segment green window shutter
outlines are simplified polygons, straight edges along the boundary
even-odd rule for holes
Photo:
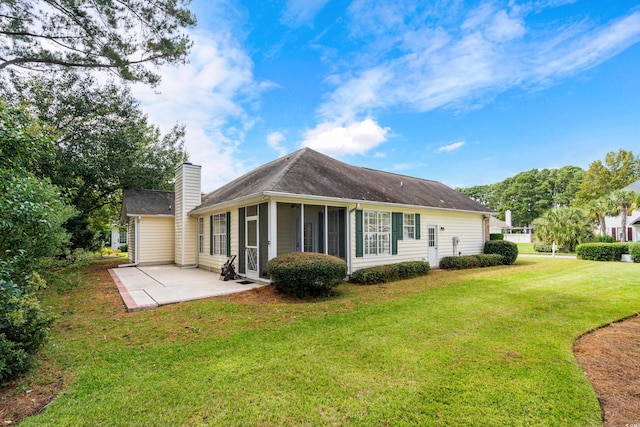
[[[214,223],[213,219],[213,215],[211,215],[210,218],[210,255],[213,255],[213,227]]]
[[[231,212],[227,212],[226,215],[226,253],[227,257],[229,257],[231,253]]]
[[[392,255],[397,255],[398,251],[398,240],[402,240],[403,236],[403,213],[393,212],[392,215],[392,247]]]
[[[355,213],[356,224],[355,227],[356,249],[356,257],[363,257],[363,210],[356,210]]]
[[[415,213],[415,233],[414,235],[416,240],[420,240],[420,214]]]

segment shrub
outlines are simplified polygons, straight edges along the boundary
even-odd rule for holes
[[[0,259],[0,384],[26,370],[30,365],[32,356],[45,341],[49,333],[49,328],[53,318],[41,306],[36,296],[36,292],[45,286],[45,282],[37,273],[29,272],[29,265],[21,254]]]
[[[347,274],[347,263],[339,258],[324,254],[307,252],[295,252],[278,256],[267,263],[267,271],[272,283],[279,292],[299,297],[322,295],[327,295],[332,288],[343,282]]]
[[[534,250],[538,252],[546,252],[551,253],[552,251],[552,244],[547,243],[543,242],[535,242],[533,246]]]
[[[127,252],[128,252],[128,244],[123,244],[125,245],[121,245],[119,249],[120,249],[120,251],[124,253]]]
[[[496,240],[500,241],[504,240],[504,234],[500,233],[491,233],[490,236],[490,240]]]
[[[608,235],[596,235],[591,241],[591,243],[615,243],[616,241],[615,237]]]
[[[601,261],[620,261],[621,255],[629,253],[629,243],[587,243],[576,246],[577,259]]]
[[[485,242],[484,251],[485,254],[500,254],[502,257],[502,261],[504,265],[509,265],[513,264],[516,260],[518,255],[518,251],[517,244],[507,241],[490,241]]]
[[[482,267],[488,267],[502,265],[503,263],[503,257],[499,254],[478,254],[480,255],[458,256],[451,256],[442,258],[440,262],[440,267],[443,269],[464,269]]]
[[[640,263],[640,244],[630,244],[629,247],[629,253],[634,263]]]
[[[350,281],[357,284],[366,285],[390,282],[425,275],[429,273],[430,267],[428,262],[420,261],[411,261],[392,264],[364,268],[356,271],[351,274]]]

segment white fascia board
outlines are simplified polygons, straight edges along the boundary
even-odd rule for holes
[[[192,210],[189,214],[191,216],[196,216],[205,212],[223,210],[228,207],[247,204],[247,202],[252,201],[259,203],[274,198],[293,199],[300,200],[301,204],[306,201],[321,202],[321,204],[329,204],[348,207],[346,206],[357,204],[369,204],[381,206],[386,206],[403,209],[418,209],[453,212],[471,213],[485,215],[496,215],[496,212],[491,212],[443,208],[431,207],[416,205],[402,204],[387,202],[383,202],[372,200],[348,199],[325,196],[307,195],[268,191],[255,194],[222,203]]]

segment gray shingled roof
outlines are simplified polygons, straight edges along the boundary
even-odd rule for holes
[[[352,200],[379,202],[489,213],[491,210],[439,182],[402,175],[350,165],[337,160],[308,148],[305,148],[266,164],[246,174],[205,196],[203,203],[198,209],[249,196],[272,192],[300,195],[309,195]]]
[[[635,191],[640,192],[640,180],[639,180],[632,183],[625,187],[623,188],[626,190],[631,190]]]
[[[122,216],[133,215],[174,215],[175,205],[175,192],[156,190],[141,190],[125,189],[123,192],[123,203]]]

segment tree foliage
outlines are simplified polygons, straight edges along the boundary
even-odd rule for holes
[[[540,241],[550,244],[556,242],[558,246],[566,250],[573,251],[577,245],[588,241],[592,238],[593,232],[593,225],[587,214],[582,209],[565,207],[550,210],[546,212],[539,218],[533,222],[536,232],[536,238]]]
[[[79,212],[67,222],[67,228],[72,234],[72,242],[75,247],[93,248],[99,243],[97,239],[105,224],[105,210],[113,215],[121,201],[121,188],[170,189],[175,166],[185,159],[183,144],[184,128],[176,125],[171,132],[162,135],[157,127],[151,125],[128,89],[111,83],[99,86],[92,77],[69,73],[48,77],[40,76],[24,82],[16,82],[12,92],[13,98],[26,100],[40,120],[48,124],[56,134],[55,147],[47,163],[41,166],[54,184],[68,191],[71,203]]]
[[[614,191],[621,189],[640,178],[640,157],[634,156],[633,152],[621,149],[616,152],[610,152],[605,156],[604,163],[599,159],[591,163],[586,173],[576,196],[578,205],[583,205],[592,200],[607,196]]]
[[[62,225],[73,214],[73,209],[66,204],[58,188],[42,177],[43,166],[52,155],[54,148],[51,129],[39,122],[23,108],[11,108],[0,101],[0,195],[0,285],[0,383],[25,370],[30,364],[31,356],[46,339],[52,319],[40,305],[35,294],[44,285],[44,281],[33,271],[34,262],[40,257],[58,255],[68,241],[68,236]]]
[[[160,77],[147,68],[147,64],[158,65],[184,62],[192,43],[182,30],[194,26],[196,22],[194,15],[187,9],[188,0],[161,0],[152,2],[141,0],[11,0],[0,3],[0,70],[11,66],[39,70],[74,67],[83,69],[94,68],[110,70],[126,80],[141,81],[156,84]]]
[[[51,130],[39,122],[23,109],[11,108],[0,102],[0,195],[0,255],[10,251],[23,251],[28,259],[57,255],[70,239],[62,225],[75,213],[67,204],[59,189],[43,176],[45,167],[54,155],[54,148]]]
[[[573,200],[584,175],[584,171],[580,168],[575,166],[566,166],[558,169],[534,169],[520,173],[501,182],[489,185],[477,186],[458,190],[462,193],[496,211],[503,220],[506,210],[512,210],[512,221],[515,226],[525,226],[530,224],[533,220],[552,207],[563,207],[570,206]]]

